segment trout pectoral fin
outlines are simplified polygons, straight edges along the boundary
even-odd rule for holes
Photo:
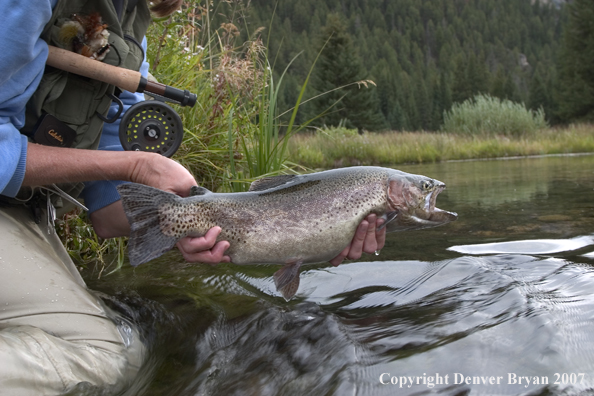
[[[394,212],[390,212],[384,215],[385,220],[383,224],[377,228],[378,231],[384,228],[387,224],[396,219],[398,215],[398,211],[392,211]]]
[[[300,275],[299,271],[302,260],[297,261],[289,261],[280,269],[274,273],[273,277],[277,290],[282,294],[284,299],[288,302],[295,295],[298,289],[300,280]]]

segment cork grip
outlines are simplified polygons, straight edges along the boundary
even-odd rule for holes
[[[48,46],[49,50],[48,58],[46,64],[55,68],[107,83],[118,87],[123,90],[131,92],[147,92],[158,95],[175,102],[182,106],[194,106],[196,102],[197,98],[196,94],[191,93],[187,90],[182,90],[153,81],[149,81],[142,76],[140,72],[114,66],[95,60],[91,59],[79,54],[52,46]]]
[[[49,52],[47,61],[47,65],[79,75],[114,85],[124,90],[131,92],[137,92],[141,81],[141,76],[140,72],[109,65],[99,61],[91,59],[79,54],[52,46],[49,46]]]

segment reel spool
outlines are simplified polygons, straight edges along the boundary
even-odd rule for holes
[[[181,144],[183,139],[183,126],[180,116],[167,104],[158,100],[150,100],[135,104],[128,109],[121,120],[119,131],[120,142],[125,150],[145,151],[158,153],[167,157],[171,157],[177,150]]]

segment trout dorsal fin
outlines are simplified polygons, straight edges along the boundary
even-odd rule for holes
[[[197,186],[192,186],[190,190],[190,196],[193,196],[204,195],[208,193],[211,193],[211,191],[203,187]]]
[[[280,186],[289,182],[297,175],[280,175],[278,176],[274,176],[266,177],[256,180],[252,182],[248,191],[252,192],[255,191],[261,191]]]

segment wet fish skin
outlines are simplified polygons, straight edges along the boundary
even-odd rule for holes
[[[376,167],[351,167],[303,175],[270,177],[255,181],[248,193],[213,193],[201,187],[194,188],[192,197],[184,198],[146,186],[132,183],[118,187],[131,228],[129,244],[129,257],[132,265],[139,265],[161,255],[172,248],[178,240],[186,236],[203,236],[212,226],[219,226],[223,229],[218,239],[230,241],[230,246],[226,253],[234,264],[286,264],[275,275],[275,283],[285,298],[291,298],[298,289],[300,264],[330,261],[350,243],[360,222],[372,212],[386,219],[387,232],[425,228],[444,224],[456,219],[457,214],[440,210],[435,207],[436,196],[446,187],[443,183],[424,176],[410,174],[393,169]]]

